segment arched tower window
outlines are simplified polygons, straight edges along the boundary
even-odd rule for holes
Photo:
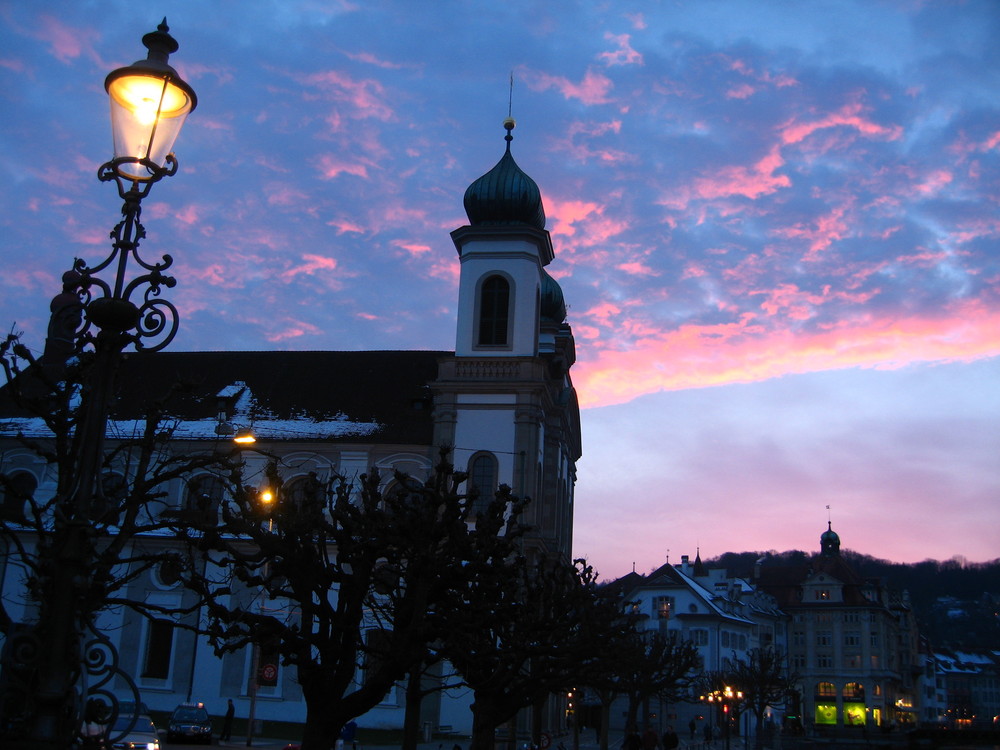
[[[509,344],[510,292],[510,283],[505,277],[494,275],[487,278],[482,284],[480,292],[478,346],[505,346]]]
[[[477,513],[486,509],[495,496],[498,482],[498,460],[490,453],[480,453],[473,457],[469,469],[468,488],[470,496],[475,495],[472,499],[474,509]]]

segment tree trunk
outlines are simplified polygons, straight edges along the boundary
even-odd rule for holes
[[[495,750],[495,733],[496,725],[485,714],[485,712],[476,711],[475,704],[473,704],[473,722],[472,733],[469,750]]]
[[[609,750],[609,728],[610,712],[612,700],[606,701],[602,699],[600,709],[600,750]]]
[[[420,667],[415,667],[408,675],[405,696],[405,709],[401,750],[416,750],[417,746],[421,739],[420,734],[421,705],[423,696],[422,687],[422,673]]]
[[[346,720],[333,714],[331,707],[336,705],[336,699],[332,692],[324,689],[322,684],[317,685],[315,679],[302,683],[304,700],[306,704],[306,718],[302,731],[301,750],[330,750],[334,745]]]

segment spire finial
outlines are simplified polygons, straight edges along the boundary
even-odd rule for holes
[[[514,76],[511,70],[509,82],[509,91],[508,116],[504,121],[503,126],[507,132],[505,139],[507,142],[508,151],[513,138],[511,132],[517,124],[512,116],[512,98],[514,82]]]

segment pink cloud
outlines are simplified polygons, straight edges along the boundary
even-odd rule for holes
[[[609,102],[608,94],[613,87],[611,80],[605,76],[588,69],[580,83],[575,83],[564,77],[554,76],[541,72],[534,72],[526,74],[527,85],[534,91],[545,91],[552,88],[556,89],[567,99],[578,99],[583,103],[589,105],[605,104]]]
[[[200,208],[193,204],[189,204],[174,213],[174,218],[182,223],[190,226],[196,224],[199,220],[200,212]]]
[[[385,121],[394,119],[394,111],[383,101],[385,90],[381,83],[372,79],[357,81],[342,72],[331,70],[303,77],[300,83],[317,88],[325,92],[335,101],[347,103],[355,108],[354,116],[360,118],[373,118]]]
[[[322,333],[322,329],[312,324],[301,321],[294,320],[287,323],[283,329],[279,331],[265,333],[264,336],[267,341],[274,343],[290,339],[299,338],[305,335],[316,335]]]
[[[425,256],[433,250],[429,245],[402,241],[403,240],[393,240],[391,244],[403,250],[411,256],[415,258]]]
[[[98,32],[84,27],[70,27],[52,15],[45,14],[40,17],[40,26],[31,32],[32,36],[48,44],[53,55],[62,62],[69,62],[83,55],[97,62],[101,61],[93,48],[93,42],[99,39]]]
[[[797,123],[793,121],[787,123],[780,128],[780,136],[783,144],[792,144],[799,143],[817,131],[828,128],[843,127],[853,128],[865,136],[890,140],[896,140],[901,137],[903,131],[900,126],[883,126],[866,119],[860,115],[862,106],[860,102],[847,103],[837,111],[812,121]]]
[[[398,70],[408,68],[415,68],[415,65],[392,62],[378,58],[373,54],[369,52],[361,52],[355,53],[344,51],[343,54],[350,59],[356,61],[372,65],[383,69]]]
[[[801,224],[775,229],[772,234],[783,237],[805,239],[809,241],[808,252],[803,255],[803,261],[816,261],[820,253],[828,248],[832,243],[845,237],[849,231],[848,223],[843,218],[849,206],[843,205],[833,208],[829,213],[817,217],[813,227],[808,227]]]
[[[760,381],[790,374],[856,367],[892,369],[923,362],[962,362],[1000,355],[1000,311],[990,309],[976,300],[959,300],[938,317],[915,315],[909,317],[880,319],[872,315],[847,320],[818,332],[799,334],[785,328],[766,330],[754,322],[753,314],[744,314],[738,321],[716,325],[688,325],[644,337],[627,348],[617,341],[613,347],[588,346],[584,351],[591,356],[577,364],[574,375],[583,407],[594,407],[627,402],[639,396],[661,391]],[[617,307],[595,308],[593,319],[609,321]]]
[[[915,186],[917,192],[924,196],[935,194],[943,187],[951,183],[953,179],[952,173],[944,169],[940,169],[934,171],[927,175],[923,181]]]
[[[634,157],[623,151],[609,148],[595,147],[582,142],[580,136],[592,139],[601,138],[610,134],[619,134],[621,129],[621,120],[614,120],[609,122],[595,123],[572,122],[568,130],[568,139],[559,146],[581,161],[585,162],[595,158],[606,163],[631,163],[635,161]]]
[[[0,68],[4,68],[17,73],[23,73],[26,68],[23,60],[15,59],[0,59]]]
[[[336,219],[332,219],[327,222],[327,225],[336,227],[338,236],[349,232],[362,234],[366,231],[363,225],[351,220],[344,218],[338,218]]]
[[[690,191],[696,198],[709,199],[738,195],[753,199],[776,192],[780,188],[789,187],[791,182],[788,176],[774,173],[785,163],[776,144],[769,152],[751,167],[737,166],[723,167],[715,171],[712,177],[698,177]]]
[[[726,91],[725,96],[730,99],[746,99],[750,97],[756,92],[756,88],[747,83],[743,83]]]
[[[607,32],[604,36],[605,39],[613,42],[618,45],[618,49],[612,52],[604,52],[599,54],[598,58],[603,60],[607,66],[634,64],[643,65],[643,59],[642,55],[632,48],[630,42],[630,35],[626,34],[617,35]]]
[[[331,271],[337,269],[337,263],[336,259],[312,254],[303,254],[303,258],[306,262],[283,272],[280,277],[287,280],[301,274],[311,275],[318,271]]]
[[[640,276],[659,276],[660,273],[647,264],[635,261],[617,264],[616,268],[625,272],[631,275]]]
[[[268,205],[286,206],[303,205],[307,203],[308,195],[304,192],[291,186],[274,183],[264,185],[264,191],[267,195],[267,201]]]
[[[323,154],[319,156],[316,166],[324,179],[333,179],[342,174],[349,174],[366,179],[369,177],[367,166],[356,162],[350,163],[341,159],[337,155],[331,154]]]

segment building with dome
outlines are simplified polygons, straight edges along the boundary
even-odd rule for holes
[[[144,417],[146,404],[181,381],[191,386],[172,406],[173,443],[196,450],[228,443],[235,431],[252,430],[262,451],[281,458],[285,491],[292,492],[302,482],[355,476],[376,466],[388,483],[396,469],[422,480],[430,475],[443,445],[451,448],[454,466],[469,473],[468,482],[488,498],[499,484],[508,484],[516,494],[531,497],[526,519],[533,529],[525,543],[531,549],[570,556],[576,464],[581,454],[579,407],[570,374],[576,356],[561,288],[545,269],[555,258],[538,185],[515,163],[511,150],[513,120],[506,121],[506,149],[497,165],[469,186],[463,199],[469,223],[450,233],[460,261],[455,351],[159,352],[127,355],[120,382],[143,385],[118,394],[108,438],[129,434]],[[118,609],[101,617],[103,629],[116,641],[123,668],[134,677],[145,703],[154,711],[171,711],[180,701],[201,700],[213,714],[222,715],[228,698],[235,699],[237,717],[248,716],[252,662],[250,650],[218,659],[205,641],[166,618],[153,622]],[[0,510],[10,519],[24,512],[23,496],[52,497],[57,479],[53,468],[9,439],[20,432],[30,437],[48,437],[44,424],[0,414],[0,442],[7,440],[0,467],[23,491],[5,498]],[[305,707],[293,670],[281,667],[272,684],[258,688],[255,715],[262,720],[304,721]],[[219,481],[208,475],[177,481],[164,501],[165,509],[192,510],[224,502]],[[155,571],[130,583],[128,597],[171,607],[186,604],[191,595]],[[467,732],[472,727],[467,695],[425,700],[426,724]],[[19,569],[0,558],[0,591],[15,619],[32,620]],[[401,689],[390,693],[379,707],[357,720],[362,727],[399,728],[403,724],[404,698]],[[247,456],[247,474],[263,476],[266,457]],[[114,467],[105,475],[105,487],[114,483]]]
[[[911,725],[917,720],[919,678],[922,671],[915,620],[906,593],[891,592],[879,581],[862,577],[841,555],[839,535],[829,526],[820,536],[820,552],[801,565],[787,565],[770,558],[759,563],[755,585],[772,595],[787,617],[789,666],[800,682],[799,711],[806,728],[824,729],[889,727]]]

